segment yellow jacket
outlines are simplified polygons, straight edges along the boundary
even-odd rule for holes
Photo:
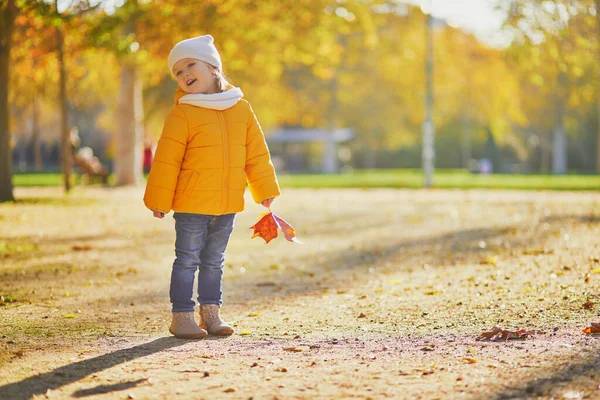
[[[178,100],[185,94],[179,87],[175,94],[175,105],[168,114],[156,151],[147,183],[144,199],[147,208],[167,213],[171,210],[180,212],[219,215],[238,212],[244,210],[244,194],[247,182],[254,200],[259,203],[268,198],[280,196],[280,190],[263,132],[249,103],[242,98],[234,106],[221,111],[184,104],[178,104]]]

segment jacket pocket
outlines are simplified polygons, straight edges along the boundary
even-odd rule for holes
[[[184,190],[184,194],[187,195],[191,194],[195,187],[197,183],[199,177],[199,173],[195,171],[193,171],[191,176]]]

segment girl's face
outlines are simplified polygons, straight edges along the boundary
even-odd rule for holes
[[[178,83],[182,90],[187,93],[200,94],[208,94],[217,93],[217,89],[216,80],[211,68],[208,64],[200,60],[191,58],[185,58],[176,62],[173,68],[173,72]]]

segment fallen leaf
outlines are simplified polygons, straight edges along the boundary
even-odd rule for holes
[[[246,330],[242,330],[240,333],[240,335],[252,335],[252,333],[250,331]]]
[[[260,282],[255,285],[261,287],[272,286],[276,286],[276,283],[274,282]]]
[[[286,351],[295,352],[301,352],[304,350],[300,347],[287,347],[283,349]]]
[[[524,339],[534,334],[539,333],[543,333],[539,331],[521,329],[514,331],[504,329],[499,326],[495,326],[489,331],[484,331],[479,335],[479,339],[500,340],[520,339]]]
[[[477,360],[474,359],[469,357],[463,357],[462,360],[470,364],[477,363]]]
[[[92,246],[88,244],[77,244],[72,246],[72,250],[75,251],[87,251],[92,249]]]
[[[594,274],[600,274],[600,267],[599,267],[592,269],[590,272]]]
[[[262,237],[265,241],[267,243],[278,236],[278,228],[284,233],[286,240],[296,243],[302,243],[296,238],[296,234],[292,226],[282,219],[271,212],[260,215],[259,217],[259,221],[249,229],[255,229],[252,238],[258,237]]]
[[[13,353],[15,354],[15,355],[20,357],[24,356],[25,352],[24,354],[24,350],[20,349],[22,350],[19,350]]]
[[[590,301],[588,301],[582,305],[584,309],[591,309],[596,305]]]
[[[587,334],[600,334],[600,323],[596,323],[592,322],[591,325],[583,329],[583,332]]]
[[[361,312],[358,317],[359,318],[365,318],[366,316],[366,314]]]
[[[251,317],[255,317],[260,316],[260,313],[258,312],[252,312],[248,315]]]
[[[236,389],[234,388],[227,388],[229,389],[225,389],[224,392],[227,393],[231,393],[236,392]]]
[[[69,313],[65,315],[64,318],[70,318],[68,319],[76,318],[76,315],[72,313]]]

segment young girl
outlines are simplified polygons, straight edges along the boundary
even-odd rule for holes
[[[244,193],[247,182],[254,200],[267,208],[281,193],[262,130],[249,103],[242,99],[243,93],[239,88],[231,86],[223,76],[221,59],[210,34],[180,41],[171,51],[168,58],[168,65],[178,84],[174,105],[167,116],[151,168],[143,201],[156,218],[163,218],[170,210],[174,211],[176,237],[175,248],[176,257],[172,269],[170,288],[172,311],[171,333],[180,338],[201,338],[207,335],[232,335],[233,328],[220,319],[220,307],[222,303],[222,282],[224,255],[234,224],[236,213],[244,210]],[[198,300],[200,307],[200,325],[194,321],[193,284],[198,267]]]

